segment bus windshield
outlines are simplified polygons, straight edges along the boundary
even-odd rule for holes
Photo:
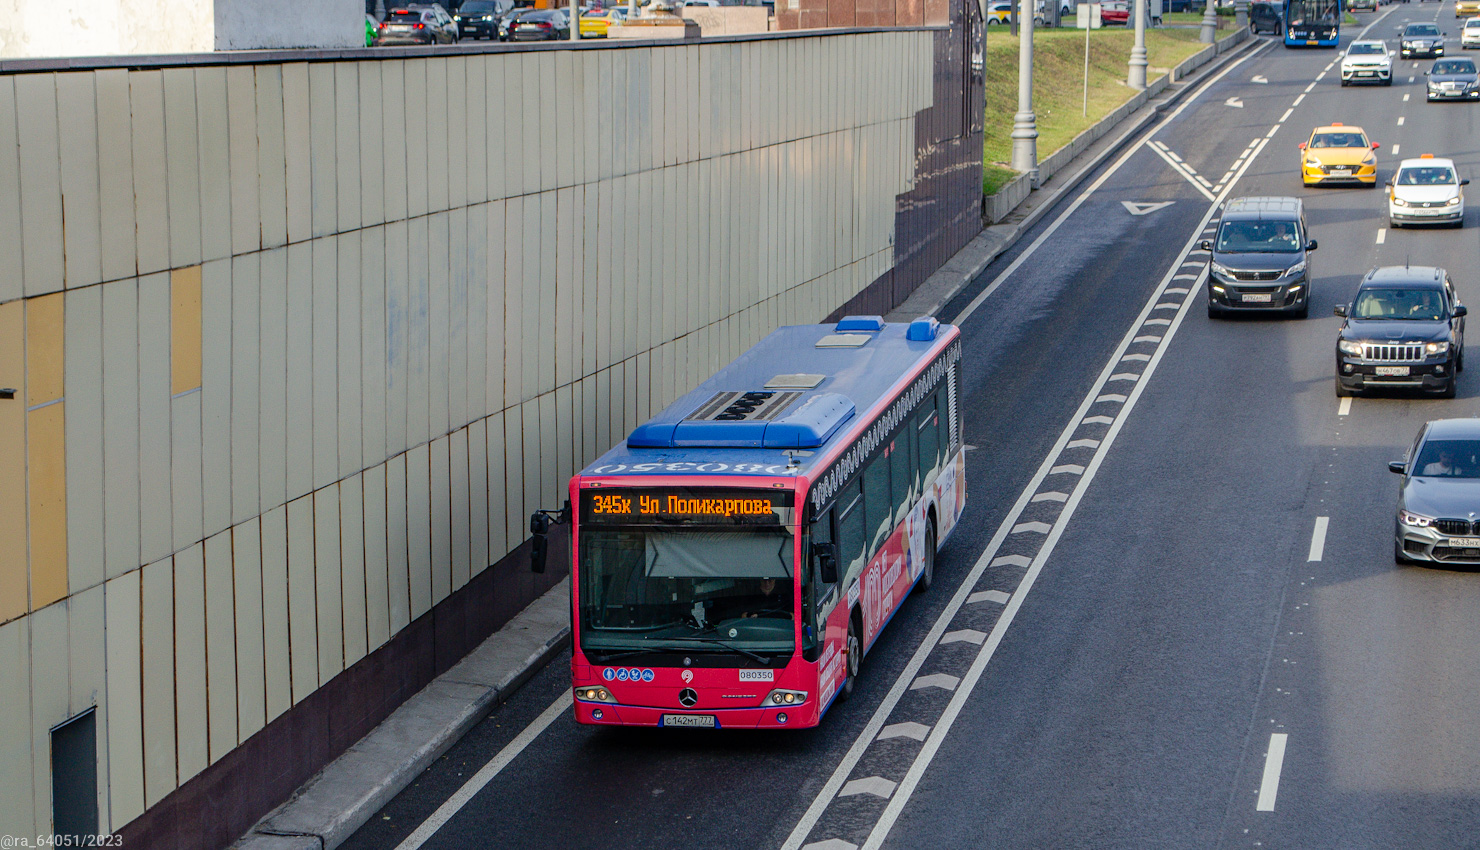
[[[1339,0],[1289,0],[1287,25],[1292,26],[1323,25],[1336,25],[1340,21]]]

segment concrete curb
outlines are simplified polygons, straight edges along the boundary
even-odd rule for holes
[[[934,316],[961,290],[1039,221],[1064,196],[1078,187],[1087,177],[1159,118],[1160,114],[1225,64],[1215,61],[1218,57],[1255,46],[1247,30],[1239,30],[1198,52],[1149,85],[1147,89],[1075,138],[1069,145],[1040,164],[1040,185],[1055,175],[1043,176],[1043,166],[1049,163],[1054,171],[1061,171],[1073,160],[1059,159],[1059,155],[1072,149],[1079,156],[1126,121],[1131,124],[1112,141],[1087,159],[1060,184],[1035,200],[1040,188],[1027,189],[1027,175],[1021,175],[1002,189],[1016,188],[1010,208],[999,213],[1005,219],[1026,201],[1033,200],[1032,208],[1018,221],[988,226],[916,289],[908,299],[888,314],[887,321],[908,321],[921,316]],[[1173,77],[1182,83],[1163,103],[1148,105],[1150,97],[1168,88]],[[1187,75],[1199,71],[1192,79]]]
[[[396,710],[392,715],[301,787],[292,798],[259,821],[248,834],[231,846],[240,850],[330,850],[339,846],[487,715],[562,651],[570,641],[568,577],[534,602],[455,665]]]

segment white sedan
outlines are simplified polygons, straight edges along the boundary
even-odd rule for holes
[[[1359,40],[1351,43],[1342,60],[1340,71],[1342,86],[1360,82],[1380,83],[1384,85],[1391,85],[1392,64],[1391,53],[1385,43],[1379,40]]]
[[[1480,47],[1480,17],[1473,17],[1466,20],[1463,27],[1461,37],[1461,45],[1463,49],[1467,49]]]
[[[1448,224],[1455,227],[1463,227],[1464,207],[1463,187],[1471,181],[1459,177],[1452,160],[1426,154],[1421,157],[1402,160],[1389,186],[1389,216],[1391,227],[1396,228],[1409,224]]]

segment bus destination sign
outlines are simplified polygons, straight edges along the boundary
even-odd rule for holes
[[[684,524],[725,525],[776,524],[789,522],[793,499],[790,490],[666,488],[613,489],[583,489],[581,499],[582,522],[601,524]]]

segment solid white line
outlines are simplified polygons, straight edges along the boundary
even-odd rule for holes
[[[429,839],[490,782],[495,776],[515,758],[557,718],[566,712],[572,705],[572,694],[568,689],[536,719],[502,749],[482,768],[460,788],[414,831],[397,846],[396,850],[417,850]]]
[[[1256,807],[1256,811],[1269,812],[1274,811],[1275,801],[1288,737],[1288,733],[1272,733]]]
[[[952,321],[959,326],[1024,263],[1036,252],[1071,215],[1153,136],[1177,117],[1211,87],[1246,61],[1264,51],[1274,41],[1269,41],[1234,61],[1225,69],[1200,87],[1158,124],[1149,130],[1135,143],[1055,220],[1009,267],[1002,272]],[[929,311],[933,313],[945,305],[941,304]]]
[[[1378,228],[1375,243],[1376,244],[1384,244],[1387,232],[1387,228]]]
[[[1308,562],[1318,562],[1322,560],[1329,519],[1325,516],[1320,516],[1315,519],[1308,557]]]
[[[1352,398],[1349,396],[1341,399],[1338,406],[1338,416],[1345,416],[1349,415],[1352,405]]]
[[[1206,197],[1210,200],[1215,196],[1202,186],[1196,173],[1179,159],[1174,159],[1174,155],[1162,145],[1158,143],[1147,146],[1150,150],[1166,161],[1169,166]]]

